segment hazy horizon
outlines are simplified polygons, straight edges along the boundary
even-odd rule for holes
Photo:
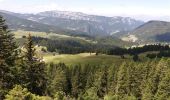
[[[111,17],[115,16],[130,17],[134,18],[138,20],[148,21],[149,20],[155,20],[170,21],[170,12],[167,10],[170,10],[170,1],[166,0],[148,0],[150,1],[144,0],[98,0],[88,0],[84,1],[76,0],[73,1],[69,0],[31,0],[27,1],[19,0],[0,0],[0,10],[5,10],[13,12],[22,13],[36,13],[46,11],[57,10],[61,11],[65,11],[80,12],[92,15],[98,15]]]

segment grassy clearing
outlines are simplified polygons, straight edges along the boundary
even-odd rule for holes
[[[20,30],[13,32],[15,37],[15,38],[19,39],[17,38],[22,38],[24,36],[28,36],[28,34],[31,34],[32,36],[45,38],[52,39],[74,39],[81,40],[91,43],[98,43],[95,41],[89,40],[83,37],[77,37],[66,35],[59,34],[53,33],[39,32],[27,31]]]
[[[55,56],[52,54],[45,54],[44,57],[43,56],[45,62],[47,63],[54,62],[52,63],[57,63],[61,62],[66,64],[67,65],[75,65],[79,64],[84,65],[88,64],[93,65],[108,65],[117,64],[121,63],[125,61],[129,61],[130,59],[131,58],[123,59],[122,59],[118,56],[102,55],[104,54],[96,56],[94,53],[90,55],[90,53],[82,53],[80,54],[74,54],[76,55],[67,54],[55,55]]]

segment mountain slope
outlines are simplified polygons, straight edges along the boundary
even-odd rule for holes
[[[25,14],[21,14],[5,11],[0,11],[0,15],[1,15],[6,19],[7,23],[8,27],[9,25],[10,30],[16,31],[19,30],[31,31],[40,32],[45,32],[49,33],[51,32],[59,34],[63,34],[67,35],[76,36],[88,37],[90,36],[84,34],[88,34],[87,33],[79,31],[70,30],[68,29],[64,29],[59,26],[55,26],[41,23],[35,21],[20,17],[20,16],[27,15]],[[28,15],[30,15],[29,13]]]
[[[30,33],[32,32],[37,33],[41,33],[37,36],[43,36],[42,32],[46,32],[44,33],[49,34],[51,32],[57,35],[55,35],[49,38],[56,38],[56,36],[62,35],[73,38],[73,39],[77,39],[84,40],[84,39],[90,41],[95,41],[99,42],[99,44],[111,46],[123,46],[128,45],[128,42],[125,42],[119,39],[112,36],[103,37],[103,35],[102,33],[102,37],[94,36],[88,36],[93,34],[91,34],[77,30],[73,30],[65,29],[60,28],[62,21],[67,19],[57,18],[53,18],[56,20],[56,19],[58,20],[57,22],[60,22],[60,26],[50,25],[47,23],[43,23],[36,20],[30,19],[32,18],[41,19],[47,19],[49,22],[49,19],[53,19],[50,17],[51,18],[47,17],[43,18],[42,17],[41,15],[27,14],[21,14],[9,12],[4,11],[0,11],[0,15],[4,16],[10,29],[11,30],[15,33],[16,32],[20,34],[20,38],[26,35],[26,33]],[[82,23],[86,24],[86,21],[84,20],[77,20],[79,21],[74,20],[75,23]],[[56,23],[56,21],[51,21],[52,22]],[[94,25],[93,25],[89,27],[96,26]],[[29,17],[32,16],[31,18]],[[68,21],[70,21],[69,19]],[[93,21],[92,23],[94,23]],[[96,21],[95,23],[97,23]],[[70,24],[72,24],[71,22]],[[101,32],[100,30],[99,32]],[[60,20],[61,19],[63,20]],[[91,29],[90,30],[91,32]]]
[[[43,12],[36,14],[19,14],[13,13],[13,15],[18,17],[33,21],[38,22],[44,24],[55,26],[70,30],[83,32],[87,33],[89,35],[94,35],[92,36],[99,35],[105,36],[108,35],[114,35],[114,34],[119,32],[130,31],[143,24],[144,22],[136,20],[131,18],[125,17],[107,17],[103,16],[89,15],[82,13],[77,12],[59,11],[45,11],[47,12]]]
[[[6,20],[7,21],[7,25],[9,26],[11,30],[20,30],[18,29],[29,31],[35,31],[50,32],[60,32],[64,31],[60,28],[44,24],[33,21],[28,20],[14,16],[13,15],[1,12],[0,11],[0,15],[2,15]]]
[[[60,25],[62,24],[59,23],[63,22],[62,25],[62,26],[70,29],[78,30],[82,31],[87,32],[90,34],[99,34],[110,35],[118,32],[125,31],[130,31],[143,24],[143,23],[144,22],[140,21],[127,17],[107,17],[103,16],[89,15],[82,13],[78,12],[60,11],[45,11],[47,12],[43,12],[36,14],[39,15],[52,18],[53,21],[58,18],[61,18],[58,20],[62,21],[57,24],[55,23],[49,23],[47,24]],[[47,21],[43,19],[41,21],[45,22]]]
[[[146,42],[165,42],[169,41],[168,38],[170,38],[170,22],[160,21],[150,21],[148,22],[143,25],[142,25],[131,32],[129,34],[127,37],[132,37],[132,36],[138,39],[135,40],[137,41],[135,42],[140,42],[138,43],[143,42],[141,43]]]

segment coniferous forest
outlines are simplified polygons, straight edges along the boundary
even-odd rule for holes
[[[170,100],[170,59],[163,54],[159,57],[152,54],[146,56],[153,58],[142,61],[136,60],[139,54],[147,51],[151,51],[155,50],[160,51],[158,54],[169,50],[169,47],[165,46],[158,45],[144,46],[143,48],[125,49],[118,48],[114,50],[110,48],[105,51],[99,51],[99,53],[105,53],[111,55],[116,55],[122,56],[126,54],[133,55],[134,59],[128,60],[124,60],[124,62],[119,62],[108,66],[104,64],[100,65],[93,65],[87,64],[83,65],[79,64],[75,65],[67,65],[64,63],[46,63],[40,58],[36,56],[36,51],[34,43],[38,42],[30,35],[26,36],[26,41],[24,44],[22,50],[18,45],[14,37],[11,33],[3,17],[0,15],[0,100],[65,100],[128,100]],[[63,49],[62,53],[72,52],[77,53],[86,51],[87,52],[96,52],[97,57],[97,50],[90,50],[86,47],[79,48],[77,52],[73,49],[72,51],[65,48],[63,48],[68,46],[59,46]],[[54,46],[50,49],[55,48],[57,43],[51,41],[49,43],[54,43],[48,46]],[[119,58],[122,59],[127,59],[125,58]],[[76,44],[73,42],[74,46]]]

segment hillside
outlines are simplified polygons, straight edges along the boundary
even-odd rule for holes
[[[7,25],[9,26],[10,30],[14,31],[21,30],[28,31],[41,32],[45,32],[49,33],[51,32],[59,34],[63,34],[68,35],[78,36],[89,37],[88,35],[83,35],[86,34],[86,33],[78,31],[71,30],[67,29],[62,29],[61,27],[57,26],[50,25],[41,23],[34,21],[22,18],[18,16],[16,16],[16,14],[19,15],[16,13],[15,13],[4,11],[0,11],[0,15],[4,17],[6,20]]]
[[[7,25],[9,25],[10,31],[11,29],[17,38],[22,38],[22,36],[27,36],[29,32],[30,33],[33,33],[33,36],[45,38],[52,39],[56,39],[61,40],[61,38],[69,41],[70,39],[73,40],[84,41],[88,43],[89,42],[93,42],[91,43],[97,42],[99,46],[102,45],[100,46],[104,45],[108,47],[116,46],[120,46],[122,47],[131,45],[131,43],[122,41],[122,40],[117,38],[113,36],[110,37],[110,36],[98,37],[97,35],[93,36],[84,32],[83,32],[76,30],[63,29],[58,26],[45,24],[38,22],[37,21],[26,18],[27,14],[21,14],[4,11],[0,11],[0,15],[4,16],[4,17],[7,21]],[[38,16],[36,15],[28,14],[28,16]],[[26,15],[25,16],[25,17],[22,16]],[[86,19],[82,20],[85,21],[85,20]],[[51,19],[50,17],[49,19]],[[95,26],[94,24],[93,26]],[[62,23],[62,20],[61,21]]]
[[[126,38],[128,40],[129,38],[129,41],[132,41],[140,43],[156,42],[168,42],[170,41],[169,37],[170,39],[170,22],[160,21],[150,21],[146,23],[145,24],[140,26],[128,34],[127,36],[123,37],[123,41],[124,39],[126,42]]]
[[[43,12],[36,14],[24,14],[14,13],[5,11],[1,11],[12,15],[24,19],[36,22],[43,24],[49,25],[57,27],[61,27],[62,29],[76,31],[82,32],[85,34],[91,35],[93,36],[98,35],[103,36],[110,35],[114,35],[114,34],[119,32],[130,31],[143,24],[144,22],[127,17],[109,17],[93,15],[89,15],[82,13],[77,12],[59,11],[51,11]]]
[[[6,19],[7,23],[7,24],[11,30],[20,30],[18,29],[29,31],[35,31],[50,32],[61,32],[64,31],[60,28],[59,28],[52,26],[44,24],[39,23],[34,21],[32,21],[25,19],[14,16],[13,15],[1,12],[0,11],[0,15],[1,15]]]

